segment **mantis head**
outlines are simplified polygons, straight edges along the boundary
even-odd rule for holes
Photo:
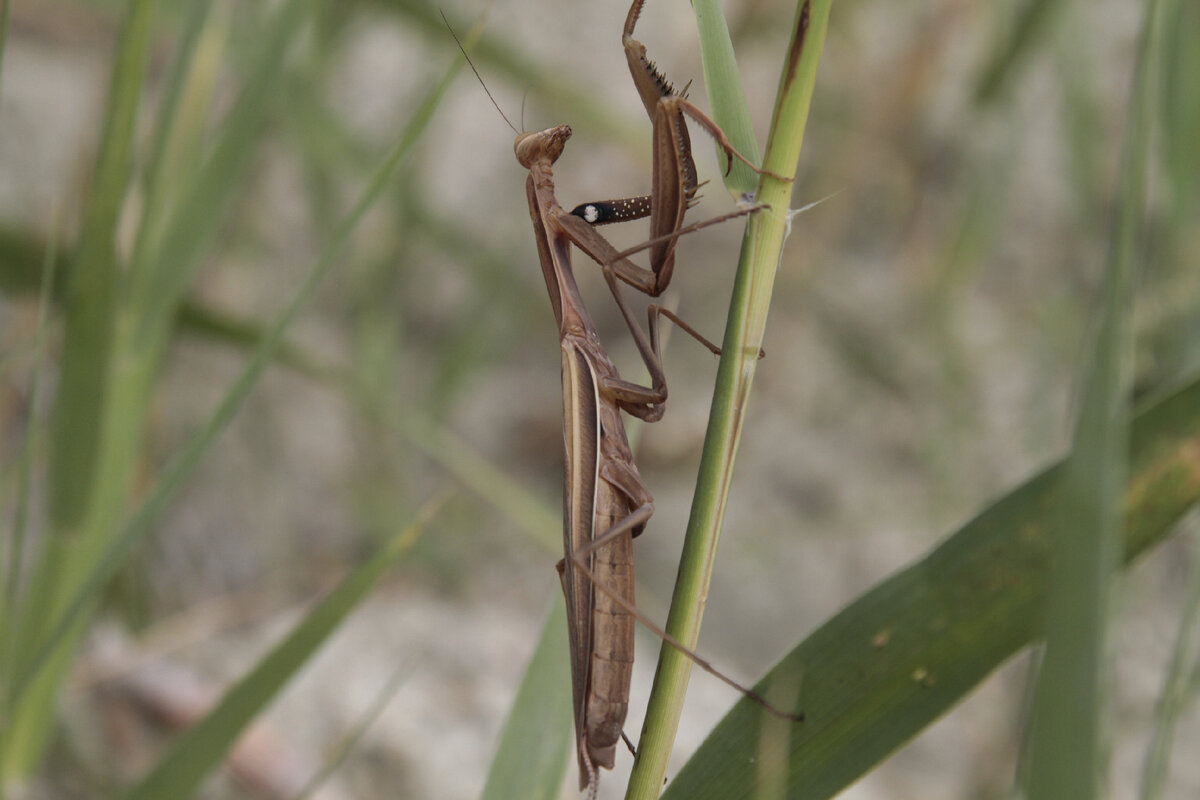
[[[523,133],[518,136],[514,144],[514,151],[520,164],[530,170],[535,163],[544,162],[552,165],[561,154],[567,141],[573,133],[569,125],[560,125],[543,131]]]

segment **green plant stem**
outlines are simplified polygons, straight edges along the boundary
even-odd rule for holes
[[[666,630],[688,648],[695,649],[708,590],[749,394],[764,335],[772,288],[788,227],[792,182],[764,176],[760,184],[759,200],[770,207],[751,218],[744,238],[694,499]],[[831,4],[830,0],[804,1],[798,6],[793,26],[793,36],[783,69],[763,168],[778,175],[795,175]],[[667,644],[663,644],[626,798],[656,798],[661,791],[691,669],[691,660]]]
[[[1088,373],[1071,455],[1067,462],[1063,501],[1058,508],[1062,535],[1055,540],[1055,574],[1047,604],[1048,623],[1046,650],[1038,685],[1032,724],[1032,745],[1026,793],[1030,800],[1052,800],[1065,797],[1100,797],[1104,791],[1107,756],[1104,740],[1109,679],[1107,637],[1112,576],[1118,566],[1122,523],[1120,503],[1127,467],[1129,402],[1133,356],[1132,310],[1136,267],[1143,244],[1140,228],[1146,211],[1150,153],[1150,132],[1157,108],[1162,0],[1152,0],[1146,7],[1139,58],[1131,95],[1128,136],[1122,155],[1120,187],[1106,267],[1102,317]]]
[[[831,617],[780,660],[754,687],[760,691],[797,685],[806,720],[781,732],[760,706],[746,698],[739,700],[672,780],[664,796],[676,800],[760,800],[759,786],[776,782],[763,763],[764,738],[785,735],[788,752],[786,783],[788,800],[828,800],[835,797],[960,702],[996,668],[1046,633],[1046,603],[1052,587],[1054,542],[1063,534],[1059,512],[1066,490],[1067,462],[1061,460],[1004,492],[930,552],[898,570]],[[1127,567],[1165,541],[1180,518],[1200,500],[1200,373],[1186,385],[1146,405],[1132,421],[1128,475],[1123,491],[1123,562]]]

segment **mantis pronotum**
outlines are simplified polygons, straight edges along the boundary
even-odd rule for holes
[[[738,153],[715,123],[671,87],[646,56],[645,47],[631,36],[645,0],[633,0],[623,30],[623,43],[634,83],[653,123],[654,150],[652,195],[580,205],[568,214],[556,200],[552,169],[572,132],[566,125],[518,135],[513,147],[518,161],[529,170],[527,196],[544,278],[559,329],[564,410],[564,558],[557,564],[567,604],[577,751],[581,787],[593,799],[598,789],[597,767],[612,768],[626,715],[632,669],[634,628],[632,539],[641,533],[653,512],[653,500],[634,463],[620,411],[650,422],[661,418],[667,390],[659,349],[658,316],[665,315],[715,353],[721,351],[670,312],[652,303],[648,308],[648,331],[642,329],[621,293],[618,279],[655,298],[666,290],[673,272],[676,240],[686,232],[759,210],[755,205],[685,228],[683,218],[699,187],[685,116],[699,123],[724,150],[729,167],[734,156],[756,169]],[[650,387],[623,380],[605,350],[582,299],[571,268],[570,249],[572,243],[598,263],[650,376]],[[652,238],[634,249],[620,252],[592,226],[648,217]],[[702,666],[751,696],[652,624],[642,621]],[[650,270],[632,263],[627,256],[648,248]]]

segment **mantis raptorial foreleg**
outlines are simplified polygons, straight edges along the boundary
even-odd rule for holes
[[[694,203],[700,186],[685,118],[690,118],[704,129],[725,153],[727,174],[735,157],[757,172],[783,180],[787,179],[758,168],[737,151],[719,126],[701,110],[676,91],[648,57],[644,45],[632,36],[645,0],[634,0],[626,17],[622,39],[631,76],[653,125],[652,190],[649,195],[581,204],[570,212],[591,225],[601,225],[650,217],[650,269],[613,265],[619,278],[646,294],[657,297],[668,287],[673,274],[676,240],[684,231],[683,220],[686,212]],[[756,211],[760,207],[747,207],[700,224],[712,224]]]

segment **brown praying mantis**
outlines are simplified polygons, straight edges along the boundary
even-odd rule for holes
[[[654,298],[667,289],[673,273],[677,238],[700,228],[760,210],[762,206],[746,207],[688,227],[682,223],[699,187],[685,116],[711,134],[726,155],[728,172],[735,157],[762,174],[734,148],[717,124],[673,88],[648,59],[645,48],[632,34],[645,0],[633,0],[621,37],[633,80],[653,125],[652,193],[645,196],[583,204],[566,213],[556,198],[552,169],[572,132],[566,125],[518,135],[513,146],[518,162],[529,171],[526,190],[542,270],[559,332],[562,369],[564,451],[564,558],[557,564],[567,605],[577,755],[581,786],[593,800],[598,790],[598,766],[612,769],[627,710],[632,667],[635,618],[632,539],[643,531],[654,510],[653,499],[635,465],[620,411],[649,422],[662,418],[667,392],[658,334],[658,317],[665,316],[718,355],[721,350],[669,311],[653,303],[647,307],[648,329],[641,328],[620,289],[619,280]],[[572,272],[570,249],[573,244],[597,262],[650,376],[649,387],[623,380],[603,346]],[[620,252],[592,226],[650,218],[650,239],[635,248]],[[707,670],[765,704],[758,696],[731,681],[644,618],[643,623]],[[628,256],[649,249],[649,270],[633,263]]]
[[[638,325],[617,283],[618,279],[655,298],[666,289],[672,277],[677,237],[700,226],[683,227],[683,218],[699,187],[685,116],[699,123],[725,151],[728,170],[734,156],[759,171],[735,150],[717,124],[672,88],[647,57],[645,47],[632,36],[645,0],[634,0],[627,15],[622,39],[632,78],[653,125],[652,193],[648,196],[580,205],[567,215],[556,200],[552,169],[572,131],[566,125],[518,136],[514,148],[518,161],[529,170],[527,193],[543,274],[560,331],[564,412],[564,557],[558,565],[567,604],[577,751],[581,785],[594,798],[598,787],[597,766],[611,768],[626,716],[633,659],[634,613],[632,539],[641,533],[654,510],[652,498],[634,463],[619,411],[650,422],[661,418],[667,391],[659,346],[658,316],[665,315],[716,353],[721,351],[668,311],[652,303],[648,309],[648,334]],[[650,376],[650,387],[623,381],[599,340],[572,273],[570,255],[572,243],[598,263]],[[646,217],[650,217],[650,240],[632,251],[619,252],[591,226]],[[641,249],[649,249],[650,270],[635,265],[627,256]],[[701,223],[701,227],[758,210],[753,206]]]

